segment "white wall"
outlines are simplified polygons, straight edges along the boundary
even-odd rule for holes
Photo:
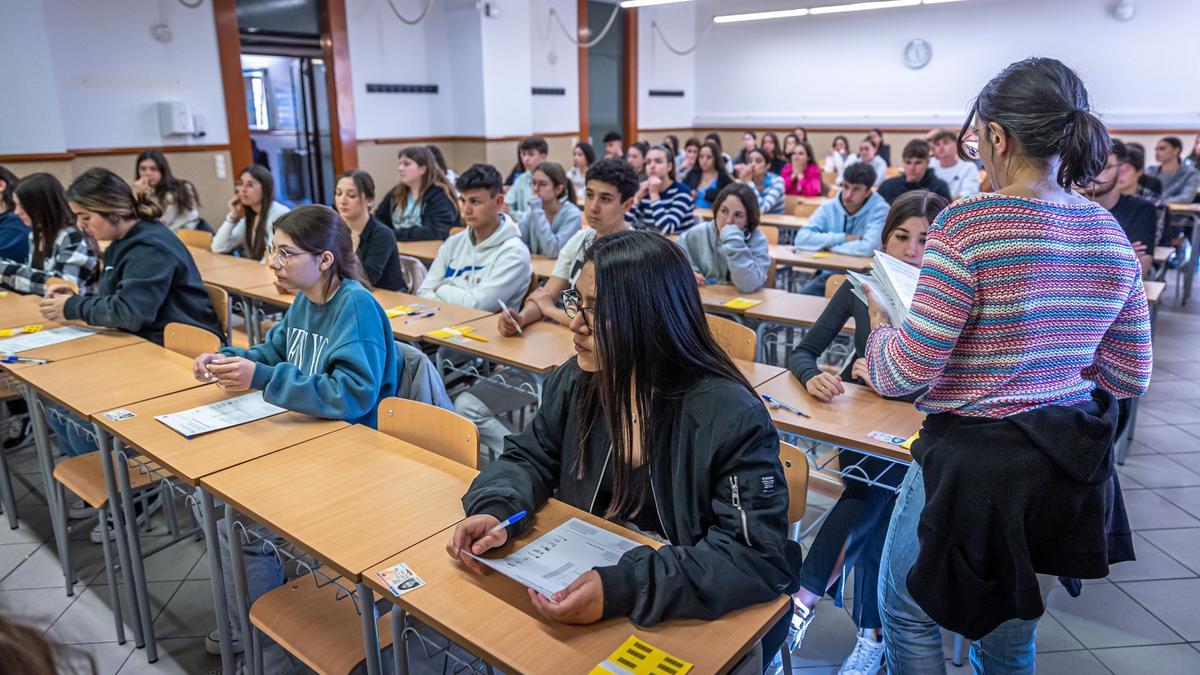
[[[531,131],[545,133],[577,131],[579,117],[578,50],[576,44],[568,40],[562,29],[550,16],[549,11],[553,7],[561,21],[573,34],[577,21],[576,0],[529,0],[531,85],[535,87],[562,87],[566,91],[564,96],[537,96],[532,98],[532,118]]]
[[[638,9],[638,126],[645,129],[692,127],[698,86],[707,87],[712,85],[696,77],[696,52],[714,48],[708,40],[694,52],[684,55],[673,53],[653,29],[655,23],[671,47],[684,52],[695,44],[697,15],[696,5],[692,3]],[[651,89],[684,90],[684,97],[650,97],[647,92]]]
[[[54,81],[50,48],[44,16],[39,2],[22,0],[18,2],[6,4],[0,24],[0,62],[10,64],[5,70],[4,95],[4,112],[0,116],[0,153],[15,154],[63,152],[66,148],[59,99],[56,87],[46,85]]]
[[[715,26],[694,58],[697,87],[694,120],[696,126],[866,125],[927,127],[961,123],[965,109],[980,87],[1008,63],[1034,55],[1057,57],[1077,70],[1087,85],[1097,108],[1111,125],[1126,128],[1200,128],[1200,3],[1195,0],[1139,0],[1135,19],[1124,24],[1108,16],[1109,0],[971,0],[959,3]],[[825,0],[757,0],[735,3],[699,0],[694,30],[703,28],[713,14],[836,3]],[[918,72],[904,67],[901,56],[906,42],[919,37],[932,43],[933,62]],[[642,9],[646,16],[665,12],[665,7]],[[642,126],[670,126],[642,117]]]

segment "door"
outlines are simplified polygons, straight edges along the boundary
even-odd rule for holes
[[[601,41],[588,51],[588,114],[589,128],[585,131],[599,156],[603,155],[602,139],[608,133],[614,131],[621,133],[624,121],[624,88],[621,83],[624,64],[624,36],[619,24],[614,24]],[[587,0],[588,26],[591,31],[601,31],[608,22],[614,11],[620,11],[616,3],[597,0]],[[626,139],[626,145],[636,139]]]

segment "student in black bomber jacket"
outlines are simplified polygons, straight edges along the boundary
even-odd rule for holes
[[[551,602],[531,592],[531,602],[543,616],[567,623],[586,624],[621,615],[644,627],[675,618],[716,619],[735,609],[770,600],[793,589],[800,549],[787,538],[787,488],[779,459],[778,437],[764,405],[709,332],[689,263],[676,245],[653,232],[624,232],[595,240],[574,289],[562,295],[578,355],[548,379],[537,415],[526,431],[506,439],[505,452],[480,473],[462,500],[468,517],[458,525],[446,550],[473,571],[481,568],[470,556],[502,545],[530,525],[528,518],[492,535],[489,529],[520,510],[533,511],[553,497],[670,542],[659,549],[643,546],[627,552],[617,564],[587,571]],[[773,654],[786,634],[786,618],[764,638],[764,654]]]
[[[94,168],[78,177],[66,192],[68,203],[79,227],[95,238],[112,242],[104,256],[105,262],[95,294],[79,297],[69,286],[50,285],[41,304],[42,315],[49,320],[78,320],[94,326],[124,330],[161,345],[165,326],[172,322],[187,323],[221,335],[214,309],[190,254],[180,239],[159,221],[162,209],[143,194],[136,195],[124,180],[106,169]]]

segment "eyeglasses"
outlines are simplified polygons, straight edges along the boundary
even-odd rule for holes
[[[282,267],[286,267],[293,256],[309,254],[307,252],[295,253],[291,253],[285,249],[280,248],[272,244],[267,247],[266,253],[268,263],[277,263]]]
[[[591,330],[591,325],[587,315],[588,311],[594,313],[594,307],[587,307],[582,304],[582,298],[576,289],[568,289],[561,293],[560,297],[566,316],[570,319],[574,319],[582,310],[583,314],[582,318],[585,325]]]
[[[980,158],[979,143],[979,139],[973,127],[970,127],[960,142],[962,151],[969,159],[976,160]]]

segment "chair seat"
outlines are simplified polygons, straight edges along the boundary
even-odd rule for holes
[[[317,587],[316,578],[311,574],[305,574],[261,596],[250,609],[250,619],[252,624],[318,673],[344,675],[365,662],[362,621],[356,610],[356,602],[332,583]],[[391,645],[391,613],[379,617],[377,625],[381,650]]]
[[[244,349],[248,349],[251,345],[250,345],[248,336],[245,330],[241,329],[234,329],[232,332],[232,346]]]
[[[58,463],[53,472],[54,478],[93,508],[99,508],[107,504],[108,494],[105,484],[101,459],[99,452],[91,452],[86,454],[68,458]],[[143,472],[136,463],[130,462],[129,469],[130,489],[135,491],[154,484],[163,477],[161,473]],[[147,466],[156,469],[160,468],[155,462],[147,461]]]

